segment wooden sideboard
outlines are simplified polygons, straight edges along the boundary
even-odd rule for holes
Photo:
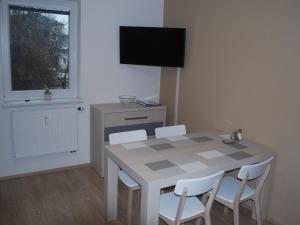
[[[103,155],[104,143],[109,141],[108,138],[109,134],[113,133],[133,130],[144,129],[147,131],[147,135],[151,136],[155,134],[155,128],[165,126],[166,110],[165,106],[146,107],[133,103],[128,104],[114,103],[108,104],[97,104],[91,105],[91,165],[96,171],[99,175],[104,176],[104,157]]]

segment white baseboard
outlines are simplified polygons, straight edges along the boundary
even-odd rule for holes
[[[9,176],[0,177],[0,181],[6,180],[20,178],[35,175],[50,173],[55,172],[71,169],[79,168],[81,167],[90,166],[90,163],[86,163],[84,164],[80,164],[71,166],[63,167],[52,169],[45,170],[32,172],[28,173],[19,174],[15,175]]]

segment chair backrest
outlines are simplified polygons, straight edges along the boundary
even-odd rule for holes
[[[156,128],[155,131],[156,138],[162,138],[176,136],[185,135],[186,133],[186,129],[185,125],[174,125],[176,126],[171,126]]]
[[[224,174],[224,170],[216,173],[209,176],[200,178],[192,179],[179,180],[177,183],[174,191],[176,195],[182,195],[185,188],[186,192],[185,195],[188,196],[194,196],[202,194],[207,192],[214,188],[222,178]]]
[[[143,141],[147,140],[147,135],[145,130],[137,130],[133,131],[130,131],[115,133],[110,134],[109,137],[109,141],[110,145],[112,145],[126,143],[134,142]]]
[[[264,173],[271,162],[274,158],[275,157],[272,157],[262,162],[256,164],[244,166],[242,167],[241,168],[237,176],[240,179],[245,179],[248,173],[248,180],[256,179],[257,178],[264,174]]]

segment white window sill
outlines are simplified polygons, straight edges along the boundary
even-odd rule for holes
[[[4,101],[2,105],[5,107],[14,107],[31,106],[48,105],[67,104],[78,104],[83,102],[82,99],[78,98],[61,98],[61,99],[43,100],[32,100],[28,101],[22,100],[24,101],[18,100]]]

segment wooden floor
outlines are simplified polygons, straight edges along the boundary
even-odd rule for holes
[[[100,225],[105,224],[103,208],[103,179],[99,178],[95,172],[89,167],[81,167],[83,168],[72,169],[64,171],[38,175],[4,181],[0,181],[0,225]],[[232,213],[225,215],[223,213],[223,208],[215,202],[212,212],[212,225],[233,225]],[[108,223],[112,225],[126,224],[126,205],[127,193],[125,188],[120,183],[119,188],[119,221]],[[250,219],[250,212],[247,210],[241,210],[240,225],[256,225],[256,222]],[[134,213],[133,224],[138,225],[140,193],[134,195]],[[164,221],[160,221],[160,225],[165,225]],[[186,224],[187,225],[194,224],[194,221]]]

